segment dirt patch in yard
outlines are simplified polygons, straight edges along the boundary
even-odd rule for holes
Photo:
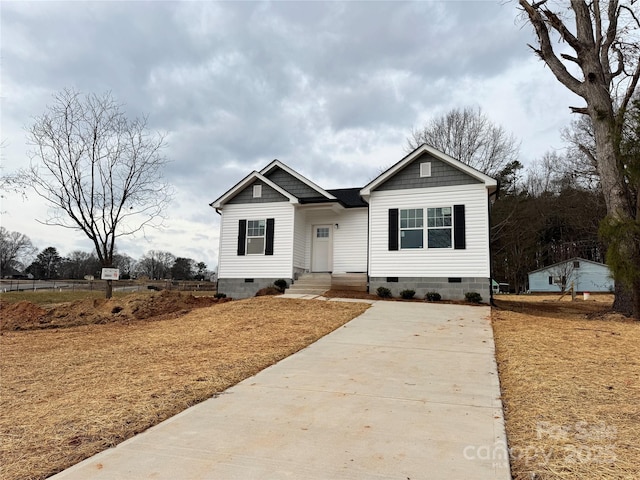
[[[322,302],[262,297],[196,309],[184,315],[172,314],[173,318],[118,321],[106,323],[22,331],[4,331],[0,336],[0,369],[2,376],[0,387],[0,462],[2,479],[42,479],[122,441],[205,399],[212,397],[234,384],[308,345],[366,310],[370,306],[362,303]],[[127,314],[142,304],[134,297],[120,305]],[[99,314],[110,315],[105,302],[98,302],[95,309]]]
[[[164,319],[177,314],[181,315],[197,308],[201,308],[228,301],[230,299],[218,299],[207,296],[199,297],[174,291],[162,291],[161,293],[147,294],[133,294],[123,297],[107,299],[86,299],[46,306],[38,306],[25,300],[15,303],[0,302],[0,330],[29,330],[49,328],[62,328],[83,325],[112,323],[116,322],[121,323],[149,319]]]
[[[640,479],[640,446],[640,323],[611,312],[611,303],[607,301],[557,300],[552,298],[506,296],[496,299],[498,308],[492,310],[492,318],[513,475],[514,480],[579,479]]]

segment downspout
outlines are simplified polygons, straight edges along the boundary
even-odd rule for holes
[[[222,211],[218,208],[214,207],[216,213],[220,215],[219,241],[218,263],[216,269],[216,280],[215,284],[216,288],[216,294],[219,293],[219,281],[220,263],[221,255],[222,233]]]
[[[367,270],[366,274],[367,274],[367,288],[366,292],[370,294],[370,278],[369,274],[370,270],[370,263],[369,265],[370,257],[370,206],[368,201],[366,201],[367,205],[367,249],[366,266]]]
[[[488,194],[488,227],[489,253],[490,275],[490,304],[492,307],[496,307],[494,300],[493,291],[493,267],[491,234],[491,198],[494,194],[497,201],[500,189],[500,180],[498,179],[497,183],[497,187],[495,191]]]

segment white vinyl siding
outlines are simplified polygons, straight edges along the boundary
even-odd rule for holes
[[[225,204],[222,211],[221,229],[224,233],[221,239],[220,246],[218,274],[218,278],[292,278],[293,266],[293,237],[294,207],[291,203],[278,202],[276,203],[244,204]],[[252,220],[274,218],[274,250],[273,255],[237,255],[238,230],[239,220]]]
[[[338,213],[328,210],[306,210],[305,242],[306,246],[305,257],[305,269],[310,269],[311,265],[312,231],[312,225],[331,225],[333,229],[332,233],[333,237],[333,260],[332,273],[366,272],[367,266],[367,208],[355,208],[353,209],[346,209]]]
[[[370,240],[369,275],[373,277],[490,277],[488,218],[488,200],[486,188],[484,184],[414,189],[376,191],[372,192],[369,202],[370,226]],[[388,248],[388,209],[401,209],[422,208],[426,214],[427,209],[458,204],[465,205],[466,229],[466,249],[439,248],[403,249],[391,252]]]
[[[294,235],[293,260],[293,266],[297,268],[306,269],[305,259],[306,247],[306,218],[305,211],[298,208],[295,212]]]
[[[367,268],[367,208],[358,208],[356,209],[349,209],[342,212],[338,220],[339,228],[334,231],[334,248],[333,263],[334,273],[359,272],[366,272]]]

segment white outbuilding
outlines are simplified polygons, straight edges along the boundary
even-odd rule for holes
[[[611,271],[606,264],[588,260],[579,257],[575,257],[568,260],[561,262],[533,271],[528,274],[530,292],[559,292],[570,289],[573,283],[575,292],[606,293],[614,291],[614,282]]]

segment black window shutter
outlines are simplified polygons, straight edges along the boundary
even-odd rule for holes
[[[237,255],[241,256],[245,255],[246,239],[246,226],[247,220],[241,219],[243,220],[239,220],[238,239],[237,251]]]
[[[274,247],[274,219],[269,217],[266,221],[266,238],[265,251],[265,255],[273,255]]]
[[[388,239],[388,250],[398,250],[398,209],[389,209],[388,214],[389,218],[388,225],[389,234]]]
[[[454,249],[466,249],[465,217],[465,205],[454,205]]]

